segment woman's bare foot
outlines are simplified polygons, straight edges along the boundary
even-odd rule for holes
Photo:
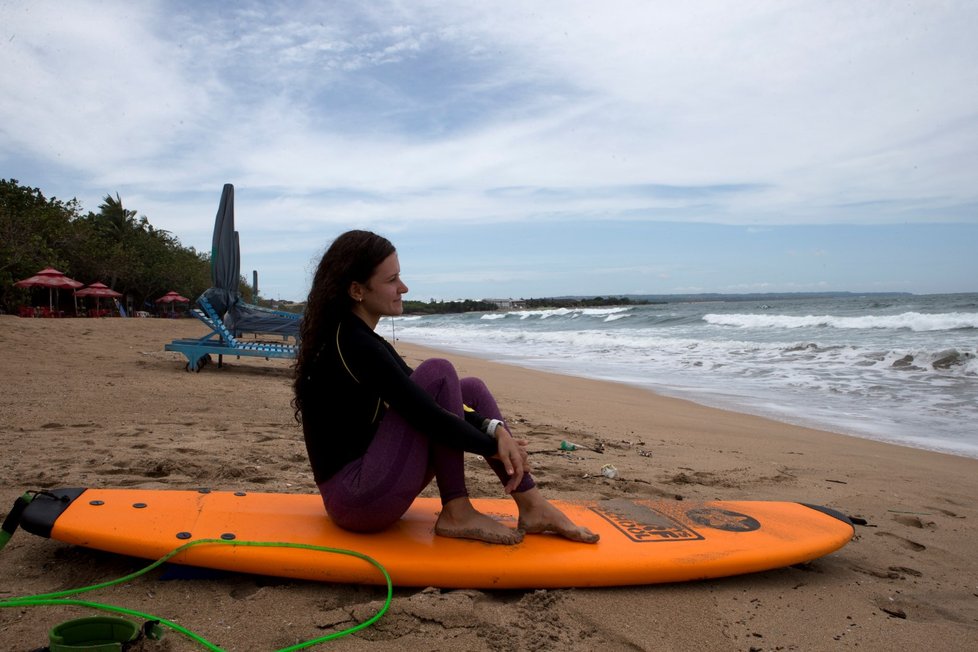
[[[550,532],[576,542],[589,543],[595,543],[599,540],[600,535],[593,533],[587,528],[574,524],[566,515],[545,499],[536,487],[525,492],[512,494],[519,507],[519,519],[518,528],[528,534]]]
[[[467,497],[453,499],[444,505],[435,525],[435,533],[443,537],[472,539],[495,544],[513,545],[522,541],[523,531],[512,529],[477,511]]]

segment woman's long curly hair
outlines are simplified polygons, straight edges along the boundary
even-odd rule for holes
[[[354,302],[348,291],[353,282],[366,284],[379,264],[396,251],[394,246],[385,238],[369,231],[353,230],[344,233],[334,240],[319,263],[308,297],[300,331],[301,339],[295,369],[293,406],[296,420],[301,423],[304,401],[310,388],[310,373],[315,359],[325,342],[328,324],[338,320],[353,308]]]

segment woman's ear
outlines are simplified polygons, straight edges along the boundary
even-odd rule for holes
[[[361,302],[363,298],[363,288],[361,284],[353,280],[350,285],[348,291],[349,296],[357,303]]]

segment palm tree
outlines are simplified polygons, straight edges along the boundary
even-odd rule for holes
[[[113,197],[107,194],[99,209],[99,214],[92,214],[97,232],[104,241],[106,248],[103,253],[103,263],[108,269],[109,286],[115,289],[119,278],[130,278],[134,276],[133,269],[139,266],[139,261],[134,259],[135,253],[133,245],[140,227],[136,219],[137,211],[125,209],[118,193]]]
[[[105,230],[106,234],[119,239],[123,238],[136,227],[135,218],[138,213],[134,210],[128,210],[124,208],[118,192],[114,198],[110,195],[106,195],[103,203],[99,205],[99,211],[98,215],[100,226]]]

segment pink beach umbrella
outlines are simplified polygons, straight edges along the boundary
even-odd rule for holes
[[[49,290],[49,309],[54,310],[53,293],[54,290],[67,289],[75,289],[83,287],[84,284],[68,277],[63,273],[58,270],[49,267],[42,270],[33,276],[13,283],[15,287],[25,288],[34,287],[47,287]]]
[[[96,298],[96,307],[99,308],[101,297],[116,298],[123,296],[120,292],[113,290],[100,282],[96,282],[91,284],[83,289],[75,291],[75,297],[82,297],[88,296]]]
[[[171,310],[170,309],[171,315],[174,311],[174,303],[189,303],[190,299],[184,297],[175,291],[171,291],[155,300],[156,303],[169,303]]]

